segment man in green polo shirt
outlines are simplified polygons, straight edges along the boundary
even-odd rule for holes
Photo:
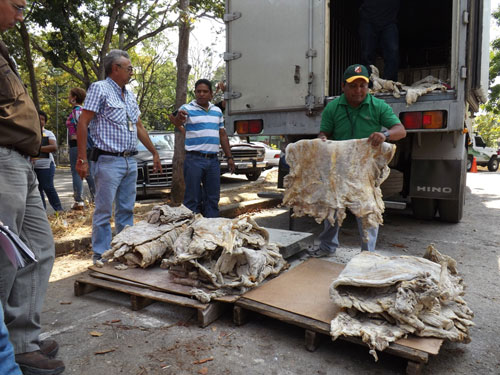
[[[374,147],[385,141],[396,141],[406,137],[406,131],[398,118],[386,102],[373,96],[368,93],[369,74],[366,67],[359,64],[349,66],[345,71],[342,86],[343,94],[328,104],[323,111],[320,129],[319,138],[323,140],[345,140],[366,138]],[[311,253],[316,257],[333,255],[339,245],[338,238],[339,227],[337,223],[333,226],[325,219],[323,232],[319,235],[320,243],[319,248]],[[361,249],[367,251],[374,251],[378,233],[378,227],[368,229],[368,243],[362,240]],[[362,238],[363,229],[361,220],[357,219],[359,232]]]

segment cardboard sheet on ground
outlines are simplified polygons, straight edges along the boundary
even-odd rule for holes
[[[339,311],[339,307],[332,302],[329,295],[329,288],[332,282],[342,271],[345,265],[318,259],[310,259],[305,262],[256,288],[246,293],[241,297],[309,318],[323,322],[329,325],[331,321]],[[426,352],[430,354],[438,354],[443,339],[408,337],[410,338],[397,340],[397,344]]]

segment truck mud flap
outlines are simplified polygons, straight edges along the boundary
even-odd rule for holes
[[[459,198],[460,188],[462,160],[412,160],[410,186],[410,196],[417,198],[440,199],[446,199],[455,200]]]

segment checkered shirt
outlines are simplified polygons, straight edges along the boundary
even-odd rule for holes
[[[139,120],[140,112],[135,96],[127,89],[123,89],[124,97],[122,97],[122,90],[117,83],[108,77],[104,80],[93,83],[89,88],[83,107],[86,110],[96,113],[89,125],[90,135],[95,144],[95,147],[105,151],[112,152],[135,151],[137,142],[137,129],[136,124]],[[129,130],[128,121],[132,122],[132,131]]]

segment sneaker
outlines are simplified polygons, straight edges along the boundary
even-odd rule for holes
[[[94,253],[92,259],[93,259],[93,263],[95,266],[100,268],[104,266],[105,263],[107,263],[107,259],[102,258],[101,255],[101,254]]]
[[[43,340],[39,342],[40,350],[40,352],[47,357],[51,359],[55,358],[58,352],[59,348],[59,347],[58,343],[54,340]]]
[[[81,202],[74,202],[74,203],[71,208],[71,209],[76,210],[83,210],[85,205],[83,201],[79,201]]]
[[[315,248],[317,249],[312,249],[309,251],[308,252],[309,256],[315,258],[330,257],[335,255],[335,251],[332,252],[321,248]]]
[[[40,350],[32,352],[24,353],[15,355],[15,360],[18,364],[22,371],[24,375],[56,375],[60,374],[65,371],[65,366],[63,362],[59,360],[53,359],[48,358],[42,354]]]

